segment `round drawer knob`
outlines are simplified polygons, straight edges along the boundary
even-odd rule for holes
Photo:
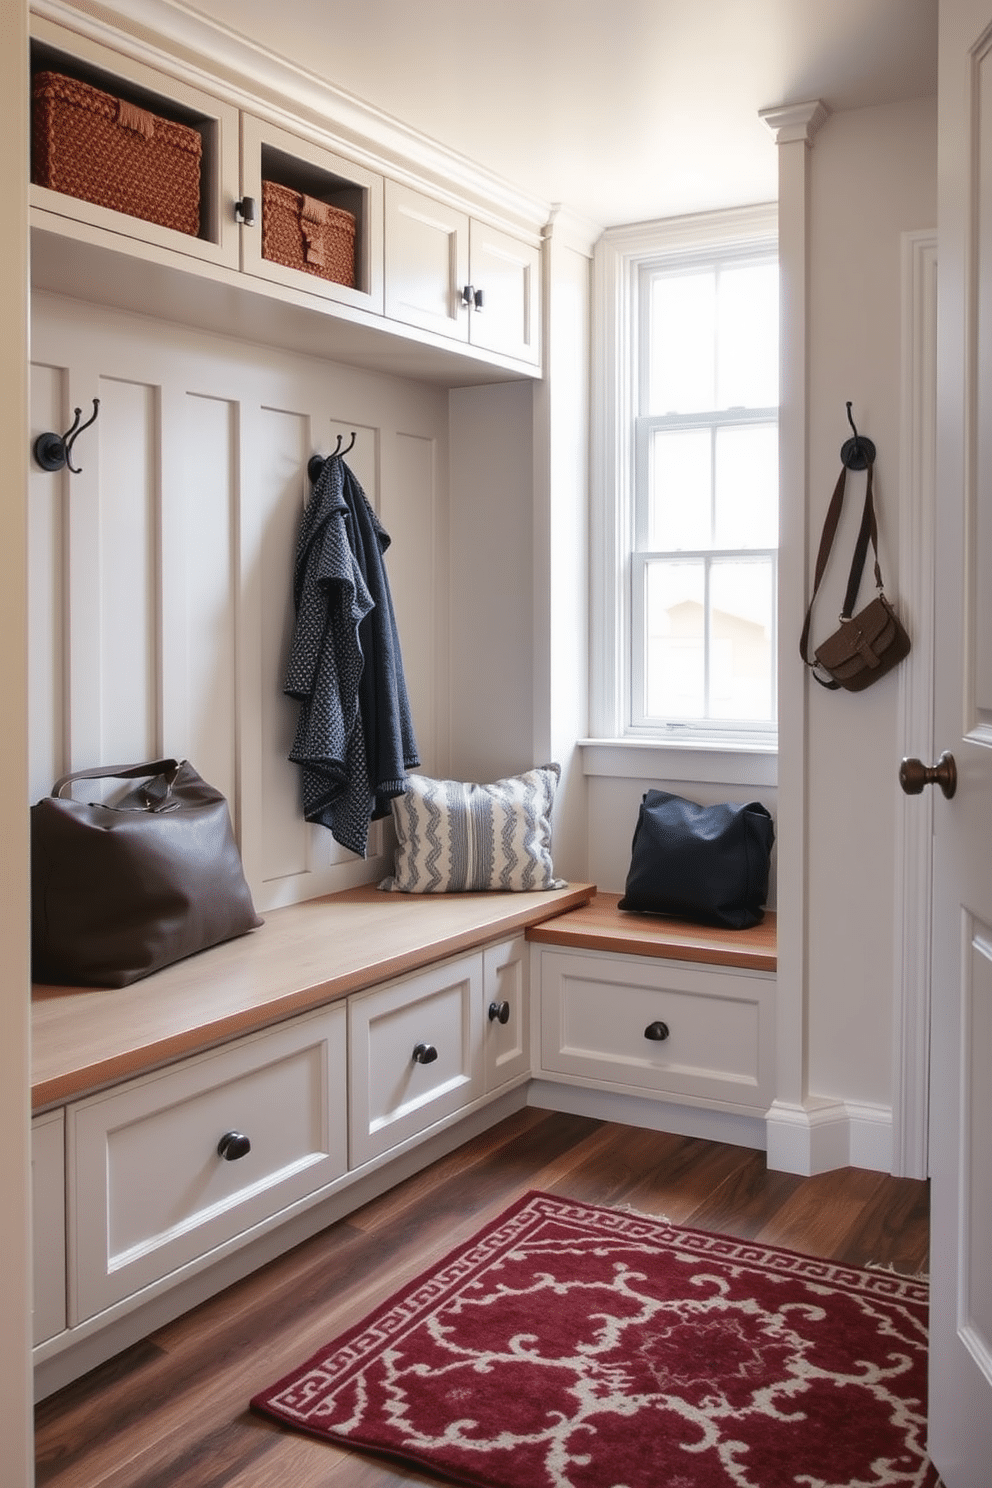
[[[218,1155],[227,1161],[235,1161],[247,1155],[251,1150],[251,1142],[247,1135],[236,1131],[229,1131],[222,1136],[217,1147]]]
[[[644,1032],[644,1036],[647,1040],[660,1042],[666,1040],[669,1036],[670,1031],[667,1024],[661,1021],[655,1021],[648,1025]]]
[[[421,1042],[414,1047],[412,1059],[419,1064],[428,1064],[434,1062],[438,1057],[438,1051],[432,1044]]]
[[[510,1006],[509,1002],[505,1000],[491,1002],[489,1006],[488,1015],[490,1021],[497,1021],[502,1025],[507,1025],[510,1015]]]

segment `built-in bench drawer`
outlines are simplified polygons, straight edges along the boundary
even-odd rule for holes
[[[483,1036],[483,954],[477,953],[440,964],[420,974],[349,999],[351,1167],[356,1168],[423,1132],[484,1093]]]
[[[340,1004],[101,1093],[67,1108],[69,1248],[69,1322],[74,1325],[266,1225],[291,1206],[326,1186],[346,1171],[346,1013]]]
[[[655,958],[545,949],[540,952],[541,1024],[540,1057],[543,1074],[698,1104],[713,1104],[747,1113],[763,1112],[772,1099],[774,1036],[774,977],[754,973],[680,966]]]

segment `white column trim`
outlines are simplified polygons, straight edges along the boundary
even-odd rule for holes
[[[808,846],[808,681],[795,649],[805,613],[808,573],[809,483],[808,454],[809,408],[808,364],[810,241],[810,153],[814,134],[828,116],[824,105],[817,101],[760,111],[779,145],[779,247],[781,298],[779,613],[778,912],[778,986],[776,1010],[776,1102],[768,1117],[768,1166],[797,1172],[808,1159],[808,1121],[805,1114],[808,1094]]]
[[[759,111],[759,116],[773,132],[779,145],[799,142],[811,144],[814,135],[827,119],[829,112],[820,100],[768,108]]]
[[[895,591],[913,641],[911,655],[899,671],[899,740],[902,754],[933,760],[934,596],[934,548],[936,492],[936,394],[937,234],[930,230],[902,235],[902,393],[900,477],[901,490],[898,586]],[[896,820],[896,861],[902,865],[901,891],[896,897],[893,1015],[893,1174],[924,1179],[928,1173],[928,1155],[933,793],[908,798],[893,784],[899,798]]]

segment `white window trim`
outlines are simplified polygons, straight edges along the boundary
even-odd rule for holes
[[[751,248],[777,248],[778,211],[774,203],[607,229],[594,252],[592,488],[591,537],[590,746],[609,744],[610,759],[619,760],[625,748],[637,752],[634,774],[643,772],[645,746],[658,752],[677,751],[683,764],[699,748],[700,779],[709,777],[712,767],[711,752],[768,755],[777,753],[777,740],[765,733],[704,732],[670,741],[629,730],[630,595],[627,556],[630,551],[635,450],[632,436],[636,406],[636,319],[634,312],[641,264],[665,252],[703,252],[739,243]]]

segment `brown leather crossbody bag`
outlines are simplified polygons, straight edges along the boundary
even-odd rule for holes
[[[873,461],[868,461],[865,501],[838,629],[809,655],[809,641],[813,604],[825,571],[841,515],[848,467],[843,465],[826,515],[816,563],[813,589],[800,640],[800,655],[818,683],[829,689],[863,690],[893,669],[910,651],[910,637],[885,594],[878,556],[878,538],[873,496]],[[853,613],[870,542],[873,550],[877,596],[857,614]]]

